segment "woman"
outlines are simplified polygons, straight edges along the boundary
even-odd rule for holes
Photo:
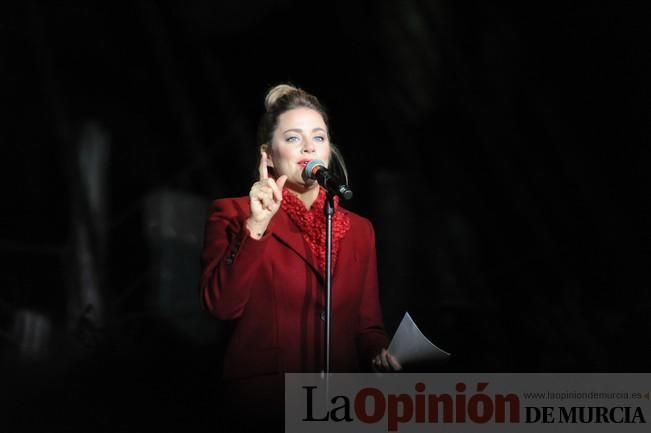
[[[202,299],[207,309],[220,319],[234,321],[234,329],[224,361],[224,377],[231,386],[230,398],[248,402],[247,408],[276,406],[273,410],[282,411],[283,372],[319,372],[323,370],[324,346],[324,307],[325,227],[323,208],[326,193],[316,182],[303,179],[304,166],[312,159],[338,162],[345,173],[345,168],[335,147],[330,143],[327,115],[317,98],[300,89],[287,85],[279,85],[270,90],[265,100],[266,110],[260,125],[259,136],[260,144],[259,179],[252,186],[248,197],[215,200],[206,228],[204,248],[202,254]],[[383,326],[378,296],[374,231],[369,221],[339,206],[335,196],[335,215],[333,219],[333,274],[331,372],[381,371],[400,370],[400,365],[386,350],[388,339]]]

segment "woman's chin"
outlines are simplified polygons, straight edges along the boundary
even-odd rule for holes
[[[291,190],[300,193],[306,192],[314,189],[318,189],[319,185],[315,180],[309,179],[311,180],[304,181],[302,180],[297,182],[288,180],[285,186]]]

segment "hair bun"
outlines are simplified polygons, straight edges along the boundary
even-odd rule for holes
[[[271,111],[272,108],[280,98],[295,92],[301,92],[298,88],[288,84],[281,84],[277,85],[269,90],[265,98],[265,107],[266,111]]]

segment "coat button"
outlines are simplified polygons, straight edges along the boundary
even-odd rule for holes
[[[320,314],[320,319],[323,321],[325,321],[326,317],[325,311],[322,311]]]
[[[225,262],[227,265],[231,265],[233,262],[233,258],[230,256],[229,256],[225,258]]]

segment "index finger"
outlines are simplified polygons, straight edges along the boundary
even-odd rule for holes
[[[261,155],[259,169],[259,180],[267,179],[268,177],[267,160],[267,154],[265,151],[261,151]]]

